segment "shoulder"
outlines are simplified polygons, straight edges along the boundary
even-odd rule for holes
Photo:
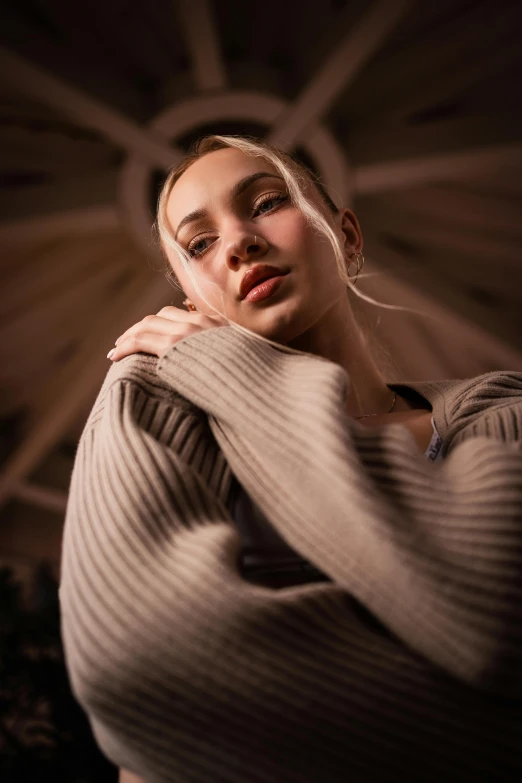
[[[444,392],[447,410],[453,414],[463,418],[492,409],[522,403],[522,373],[509,371],[495,371],[480,375],[470,379],[449,382]]]
[[[461,440],[474,435],[485,435],[498,437],[504,440],[522,440],[522,373],[513,371],[492,371],[472,378],[435,381],[415,382],[392,386],[398,390],[405,389],[411,394],[411,390],[429,403],[439,432],[445,443],[453,445]]]
[[[161,405],[172,407],[181,412],[203,418],[203,412],[193,403],[184,397],[157,374],[158,357],[144,353],[130,354],[118,361],[111,364],[101,385],[89,414],[85,427],[90,427],[100,418],[107,407],[116,397],[120,407],[138,406],[142,409],[149,408],[151,403],[156,406]]]
[[[448,426],[448,434],[455,444],[469,437],[481,435],[500,439],[504,441],[522,440],[522,373],[511,371],[495,371],[480,375],[470,379],[450,382],[444,392],[445,414]]]

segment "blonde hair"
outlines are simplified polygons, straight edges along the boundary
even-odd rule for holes
[[[326,207],[334,214],[339,212],[321,182],[309,169],[286,153],[262,141],[240,136],[211,135],[201,139],[178,167],[169,172],[158,198],[156,227],[161,247],[166,256],[166,248],[171,248],[176,252],[197,293],[210,309],[227,320],[230,326],[281,349],[283,346],[229,319],[225,312],[220,312],[206,299],[193,272],[190,254],[176,241],[167,216],[167,203],[174,185],[186,170],[197,160],[210,152],[230,147],[237,148],[249,156],[260,157],[271,163],[283,178],[286,183],[290,200],[301,212],[313,228],[330,242],[336,262],[340,278],[356,296],[376,305],[391,309],[403,309],[403,308],[378,302],[358,290],[347,272],[343,250],[337,235],[328,221],[311,199],[306,196],[304,186],[307,181],[312,183],[317,189]],[[179,283],[169,264],[166,273],[168,279],[174,278],[178,287]],[[220,299],[223,303],[223,292]],[[287,348],[291,353],[293,349]]]

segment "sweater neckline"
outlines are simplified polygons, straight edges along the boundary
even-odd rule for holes
[[[444,396],[441,387],[449,382],[409,382],[391,383],[386,384],[389,389],[396,392],[418,408],[423,409],[432,413],[432,423],[440,438],[445,439],[447,432],[447,422],[444,405]]]

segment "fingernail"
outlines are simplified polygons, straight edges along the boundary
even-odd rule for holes
[[[112,349],[112,351],[111,349],[107,355],[107,358],[110,359],[115,350],[116,349]]]
[[[115,344],[116,346],[121,338],[121,335],[120,338],[119,336],[115,342]]]

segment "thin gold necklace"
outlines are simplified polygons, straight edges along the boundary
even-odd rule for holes
[[[357,420],[367,417],[381,415],[385,415],[383,414],[371,413],[373,414],[365,414],[361,416],[357,417],[354,418]],[[393,412],[392,411],[395,405],[397,394],[397,392],[395,392],[392,404],[388,412],[387,413]]]

